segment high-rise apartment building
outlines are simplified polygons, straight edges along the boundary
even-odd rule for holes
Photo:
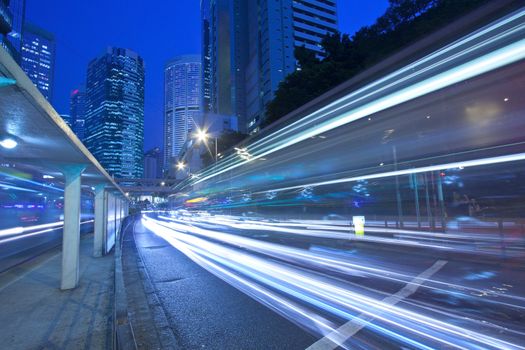
[[[72,129],[80,140],[84,142],[85,136],[85,129],[86,107],[86,95],[84,86],[72,91],[70,97],[70,112],[72,127]]]
[[[164,89],[165,95],[164,118],[164,166],[168,169],[173,163],[175,158],[177,158],[190,133],[195,129],[197,125],[201,125],[201,55],[183,55],[167,62],[164,72]]]
[[[54,35],[37,26],[30,23],[26,22],[23,28],[21,59],[21,66],[24,71],[48,101],[52,102],[54,77],[55,55],[55,44]]]
[[[203,99],[205,112],[221,115],[234,115],[238,117],[240,131],[257,132],[264,118],[266,105],[272,100],[280,82],[297,68],[293,49],[303,46],[313,51],[320,59],[324,56],[321,41],[327,34],[336,32],[338,28],[336,0],[201,0],[203,40]]]
[[[25,0],[0,0],[0,45],[4,47],[15,60],[20,63],[21,44],[23,27],[24,27],[25,15]]]
[[[92,60],[88,66],[86,88],[86,118],[85,125],[86,133],[84,143],[90,151],[105,168],[109,173],[118,178],[141,178],[143,174],[144,105],[144,94],[145,68],[143,59],[136,53],[128,49],[109,47],[103,55]]]

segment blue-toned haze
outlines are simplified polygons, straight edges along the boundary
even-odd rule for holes
[[[27,19],[54,33],[57,41],[57,51],[54,98],[53,103],[59,113],[69,113],[69,95],[72,89],[85,82],[86,71],[88,62],[102,53],[106,46],[116,46],[133,49],[144,58],[146,65],[145,146],[148,149],[162,144],[163,74],[164,63],[169,59],[182,54],[200,53],[200,0],[98,0],[82,1],[60,0],[27,0]],[[387,0],[362,1],[358,0],[339,0],[340,31],[348,33],[353,33],[362,26],[371,23],[384,12],[388,4]]]

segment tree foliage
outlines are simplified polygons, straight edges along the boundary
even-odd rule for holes
[[[351,78],[372,65],[377,63],[401,48],[440,28],[489,0],[390,0],[390,4],[384,15],[377,19],[376,23],[370,26],[363,27],[350,38],[348,34],[342,34],[338,33],[325,37],[322,43],[326,56],[323,60],[318,60],[313,52],[303,47],[296,48],[295,53],[299,69],[286,77],[279,87],[272,102],[267,104],[265,126],[270,124],[341,83]]]
[[[219,154],[223,154],[227,153],[235,146],[244,140],[249,136],[240,132],[230,131],[226,131],[219,136],[217,140],[217,151]],[[215,155],[215,139],[209,139],[207,142],[208,147],[208,151],[201,154],[201,158],[205,167],[213,164]]]

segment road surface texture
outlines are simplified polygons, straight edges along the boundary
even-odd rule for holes
[[[501,246],[501,242],[488,237],[471,246],[450,234],[445,239],[439,234],[420,232],[416,236],[399,229],[383,230],[361,236],[352,235],[346,224],[328,222],[300,222],[292,220],[267,220],[196,214],[186,217],[149,214],[136,220],[125,241],[129,244],[133,235],[138,255],[135,264],[144,280],[151,282],[151,287],[144,286],[150,308],[149,324],[142,327],[138,316],[134,325],[135,334],[141,339],[141,327],[146,338],[154,324],[160,325],[158,348],[170,346],[185,349],[334,349],[338,348],[381,349],[438,348],[472,347],[520,349],[525,332],[524,286],[518,282],[523,276],[523,258],[514,254],[520,250]]]
[[[145,266],[150,281],[173,334],[174,343],[170,341],[170,336],[152,335],[153,325],[143,325],[146,320],[154,321],[164,318],[158,312],[143,310],[139,311],[142,315],[132,318],[133,328],[139,348],[169,347],[187,349],[305,349],[317,339],[297,326],[203,269],[165,241],[144,228],[139,219],[131,230],[126,231],[126,235],[133,235],[141,259]],[[125,236],[125,245],[123,249],[123,260],[134,253],[129,243],[129,236]],[[132,312],[136,312],[134,301],[144,303],[148,297],[135,296],[131,301],[128,294],[128,302]],[[126,283],[130,278],[130,263],[123,262]]]

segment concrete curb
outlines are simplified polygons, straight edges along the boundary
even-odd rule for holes
[[[123,237],[129,224],[133,222],[132,217],[127,217],[122,224],[118,239],[115,245],[115,260],[114,289],[114,319],[113,326],[114,330],[113,347],[115,350],[126,349],[138,349],[133,331],[133,329],[128,317],[128,308],[126,292],[124,281],[122,263],[122,247]]]
[[[149,274],[145,263],[144,262],[144,258],[135,242],[135,247],[138,261],[137,262],[139,273],[142,277],[142,281],[147,301],[153,316],[155,326],[160,344],[165,349],[179,349],[180,347],[168,321],[167,314],[163,306],[156,293],[156,289]],[[135,231],[133,231],[133,239],[136,243],[135,236]]]

